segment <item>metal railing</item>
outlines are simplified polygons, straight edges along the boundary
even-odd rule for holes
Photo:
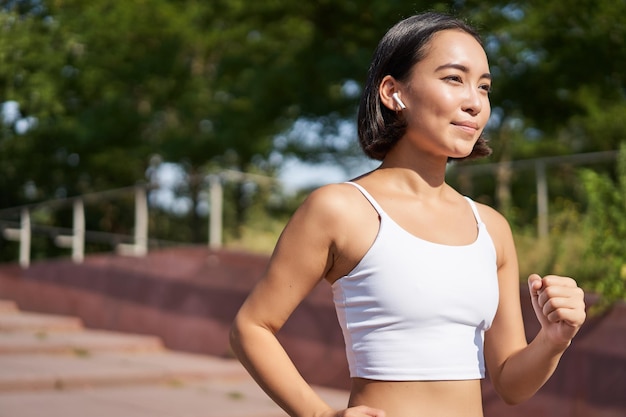
[[[19,264],[26,269],[30,264],[31,238],[34,231],[46,232],[54,235],[54,242],[58,247],[71,248],[73,261],[77,263],[83,262],[85,253],[85,241],[118,241],[114,248],[118,254],[130,256],[145,256],[148,252],[149,244],[155,240],[148,240],[148,205],[147,192],[159,186],[143,184],[123,188],[86,194],[81,196],[52,200],[0,210],[0,231],[5,239],[19,242]],[[502,165],[515,170],[533,169],[535,173],[537,196],[537,233],[540,238],[548,235],[548,190],[546,174],[546,166],[557,165],[565,163],[574,165],[615,160],[619,151],[611,151],[601,152],[472,165],[452,165],[450,173],[474,175],[488,172],[495,173]],[[134,193],[134,234],[130,236],[85,230],[85,203],[99,201],[130,192]],[[218,173],[207,175],[209,215],[208,246],[212,249],[222,248],[223,183],[227,181],[237,182],[248,180],[260,183],[273,183],[276,179],[261,175],[229,170],[223,170]],[[71,204],[73,208],[73,224],[71,229],[59,227],[45,226],[32,224],[31,214],[35,209],[67,207]],[[2,219],[8,216],[16,216],[19,212],[19,221],[9,221]],[[170,244],[180,244],[180,242],[166,242]],[[126,242],[119,242],[122,238]]]
[[[587,153],[537,158],[525,160],[509,161],[482,164],[459,166],[453,166],[452,171],[458,174],[463,173],[471,175],[488,172],[493,173],[497,172],[499,168],[503,166],[509,169],[519,170],[531,169],[535,171],[535,178],[537,198],[537,233],[539,237],[543,238],[547,237],[549,232],[548,205],[549,198],[546,171],[546,166],[565,164],[577,165],[609,161],[616,159],[620,151],[617,150]]]
[[[71,259],[76,263],[83,262],[85,255],[85,241],[119,241],[115,246],[115,252],[121,255],[142,257],[148,253],[150,243],[182,244],[181,243],[153,239],[149,239],[149,211],[147,193],[151,190],[157,190],[159,186],[151,184],[140,184],[134,186],[87,194],[75,197],[55,199],[11,208],[0,209],[0,231],[5,239],[19,242],[19,265],[26,269],[31,263],[31,239],[34,232],[48,233],[54,236],[53,242],[57,247],[71,248]],[[134,232],[132,236],[85,230],[85,203],[105,200],[130,192],[134,193]],[[209,189],[208,195],[209,215],[208,246],[212,249],[222,248],[223,210],[223,183],[227,181],[238,182],[248,180],[260,183],[271,183],[276,179],[261,175],[230,170],[223,170],[217,173],[206,176]],[[31,215],[33,211],[43,208],[62,208],[72,206],[72,228],[67,228],[33,224]],[[19,214],[19,221],[9,221],[2,218]]]
[[[5,239],[19,242],[19,263],[24,269],[30,265],[31,249],[31,238],[34,231],[44,231],[54,234],[54,242],[56,246],[64,248],[71,248],[72,252],[71,258],[75,263],[80,263],[84,260],[85,250],[85,241],[87,236],[97,234],[102,235],[102,232],[88,232],[85,227],[85,202],[99,200],[130,191],[134,193],[135,210],[134,225],[134,235],[129,239],[132,243],[117,243],[116,252],[123,255],[138,256],[143,256],[147,254],[148,248],[148,220],[147,185],[138,185],[132,187],[87,194],[76,197],[52,200],[0,210],[0,215],[4,216],[19,212],[20,222],[2,221],[2,234]],[[31,213],[35,210],[42,208],[58,208],[65,207],[70,204],[73,208],[73,225],[71,229],[66,228],[34,225],[31,220]]]

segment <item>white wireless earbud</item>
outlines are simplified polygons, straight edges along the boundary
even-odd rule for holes
[[[397,92],[396,92],[392,94],[392,97],[398,105],[402,110],[406,109],[406,106],[399,97]]]

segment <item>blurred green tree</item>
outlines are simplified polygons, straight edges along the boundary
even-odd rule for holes
[[[585,170],[581,172],[582,181],[588,197],[587,214],[585,221],[585,233],[590,238],[585,252],[585,275],[593,289],[604,296],[602,305],[606,306],[612,302],[621,299],[626,299],[626,254],[624,250],[624,243],[626,239],[626,182],[626,141],[621,147],[617,167],[617,175],[613,177],[590,170]]]
[[[490,161],[503,161],[616,148],[624,137],[626,37],[626,1],[588,0],[538,2],[457,0],[449,1],[352,0],[299,2],[292,0],[249,2],[241,0],[142,0],[127,2],[64,0],[7,0],[0,2],[0,103],[4,103],[0,137],[0,207],[130,185],[142,180],[162,162],[173,162],[184,168],[189,182],[179,192],[191,199],[188,233],[184,236],[176,226],[176,239],[187,236],[190,241],[205,240],[206,227],[200,227],[198,206],[206,175],[225,168],[273,176],[283,159],[292,154],[309,161],[333,161],[346,166],[359,155],[353,130],[342,130],[353,123],[361,89],[372,52],[383,33],[401,18],[426,9],[455,12],[468,18],[482,32],[494,76],[493,115],[488,134],[495,152]],[[502,170],[495,181],[487,176],[472,178],[472,194],[493,199],[494,189],[520,225],[534,221],[535,189],[533,176]],[[227,185],[228,220],[233,234],[247,221],[246,210],[265,192],[244,182]],[[579,199],[575,169],[550,172],[551,187],[569,199]],[[90,221],[111,224],[124,215],[109,207]]]

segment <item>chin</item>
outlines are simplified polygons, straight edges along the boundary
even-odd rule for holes
[[[468,157],[472,152],[477,141],[473,141],[470,143],[464,143],[460,146],[455,148],[450,154],[449,158],[458,159],[462,159]]]
[[[467,157],[472,153],[473,147],[471,149],[467,150],[459,150],[455,152],[451,152],[449,156],[450,159],[462,159]]]

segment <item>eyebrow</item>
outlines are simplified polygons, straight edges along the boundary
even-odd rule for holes
[[[448,63],[450,64],[445,64],[440,66],[436,68],[436,72],[446,69],[456,69],[461,71],[465,73],[469,73],[469,69],[465,66],[460,64]],[[491,80],[492,80],[492,77],[490,73],[485,73],[480,76],[480,78],[485,78]]]

